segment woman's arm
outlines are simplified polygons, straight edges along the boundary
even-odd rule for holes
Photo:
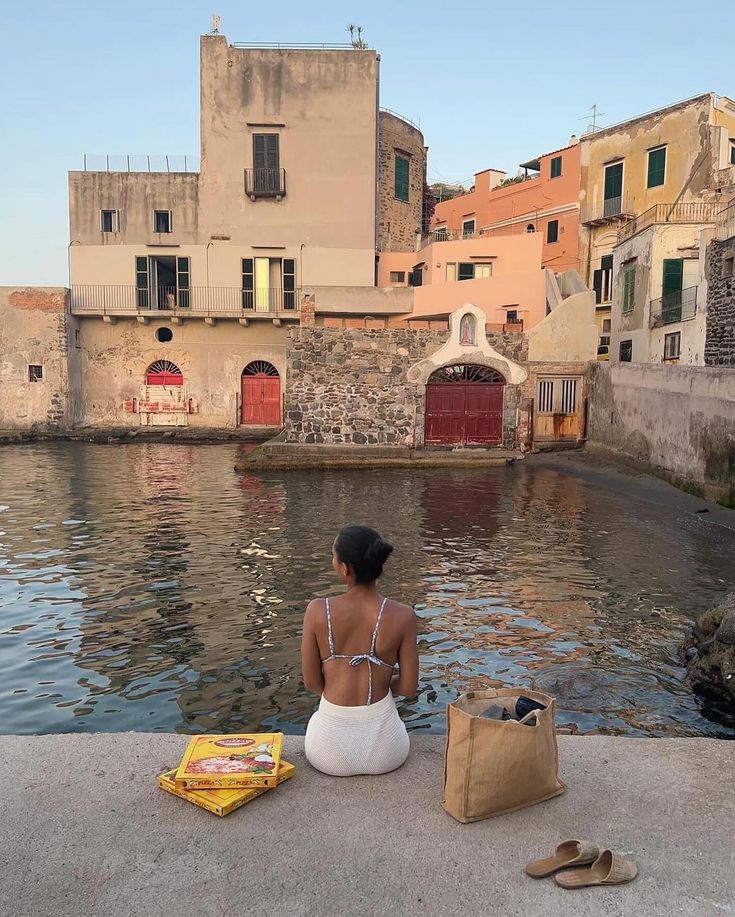
[[[323,693],[324,683],[322,671],[322,665],[320,652],[314,628],[315,615],[323,611],[321,600],[314,600],[307,606],[303,625],[301,651],[303,683],[308,691],[318,694]]]
[[[391,689],[393,693],[409,698],[415,697],[418,691],[418,683],[419,665],[417,645],[417,620],[415,614],[411,608],[398,654],[399,672],[391,679]]]

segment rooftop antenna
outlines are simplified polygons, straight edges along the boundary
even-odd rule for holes
[[[211,30],[209,34],[215,35],[219,34],[219,30],[221,22],[221,17],[217,14],[212,14]]]
[[[591,124],[590,121],[590,116],[586,115],[578,120],[588,120],[587,132],[595,132],[598,128],[597,123],[597,119],[604,116],[604,113],[599,111],[597,104],[595,104],[590,108],[591,116]]]
[[[362,37],[362,26],[350,23],[346,28],[350,35],[352,48],[356,50],[365,50],[369,47]]]

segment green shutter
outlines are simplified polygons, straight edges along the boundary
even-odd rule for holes
[[[658,149],[649,151],[648,156],[648,164],[647,187],[652,188],[664,185],[665,172],[666,148],[663,147]]]
[[[662,291],[664,296],[671,293],[681,292],[683,280],[683,259],[664,259],[663,264],[663,272]]]
[[[396,153],[395,158],[395,172],[394,193],[395,199],[405,202],[409,202],[409,159]]]
[[[616,199],[622,197],[623,163],[619,162],[605,167],[604,188],[604,201]]]
[[[558,156],[551,159],[550,164],[550,177],[553,178],[561,176],[562,172],[562,157]]]
[[[623,305],[623,312],[628,312],[633,310],[635,302],[635,284],[636,268],[633,267],[625,271],[624,276]]]

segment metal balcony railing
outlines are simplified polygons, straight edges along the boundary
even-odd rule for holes
[[[717,214],[715,220],[715,238],[719,241],[724,241],[735,236],[735,199],[725,208],[720,210]]]
[[[198,173],[200,169],[200,156],[185,155],[147,154],[83,154],[83,171],[128,172],[135,172]]]
[[[245,193],[252,197],[278,197],[286,195],[286,174],[284,169],[254,168],[256,169],[245,169]]]
[[[668,293],[660,298],[650,301],[650,327],[654,328],[689,320],[695,317],[697,310],[697,295],[698,287],[694,286]]]
[[[590,225],[596,225],[630,219],[634,216],[632,202],[626,197],[619,196],[607,199],[599,203],[587,206],[582,212],[582,223]]]
[[[108,315],[150,315],[154,313],[176,314],[196,316],[220,316],[245,317],[249,314],[276,315],[299,312],[300,289],[286,290],[279,288],[245,289],[234,287],[195,287],[184,289],[171,286],[161,286],[142,288],[131,285],[73,285],[71,289],[70,306],[73,314]]]
[[[714,223],[718,212],[723,205],[719,202],[692,202],[688,203],[664,204],[654,205],[634,219],[620,227],[618,231],[618,243],[626,240],[654,224],[673,223],[682,224],[687,223],[700,224]]]

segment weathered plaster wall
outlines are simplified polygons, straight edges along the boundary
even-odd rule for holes
[[[531,328],[528,334],[528,360],[533,361],[583,361],[596,359],[598,338],[598,330],[595,318],[595,300],[593,292],[587,291],[574,294],[561,301],[540,323]]]
[[[242,370],[252,360],[266,360],[275,366],[284,381],[286,370],[287,328],[276,328],[271,322],[254,322],[246,328],[233,321],[220,321],[214,327],[193,319],[176,326],[164,321],[152,321],[147,326],[131,320],[109,324],[98,318],[86,317],[80,321],[78,361],[83,387],[77,413],[77,424],[87,426],[140,426],[138,414],[124,412],[124,401],[143,396],[145,371],[153,361],[164,359],[172,361],[182,370],[188,396],[198,403],[198,412],[188,416],[188,426],[232,428],[240,424],[239,414]],[[158,343],[154,333],[161,327],[171,328],[174,337],[170,343]]]
[[[426,174],[427,154],[423,135],[419,129],[390,112],[380,111],[379,116],[378,180],[378,246],[380,250],[412,250],[422,227],[423,197]],[[395,196],[395,153],[404,154],[409,158],[409,202],[399,201]]]
[[[633,459],[646,469],[719,498],[735,495],[735,373],[725,368],[618,363],[614,364],[594,363],[590,365],[589,394],[589,443]]]
[[[706,321],[706,340],[704,352],[705,363],[709,366],[726,366],[735,367],[735,272],[729,274],[725,270],[726,262],[735,258],[735,237],[722,241],[712,241],[707,248],[706,259],[706,270],[708,294]]]
[[[70,423],[70,387],[68,363],[69,338],[73,336],[73,321],[67,312],[67,291],[63,288],[20,288],[0,287],[0,430],[39,431],[66,429]],[[29,365],[42,365],[44,378],[38,382],[29,382]]]
[[[484,316],[480,309],[465,307],[477,320],[478,342],[474,347],[458,344],[459,314],[452,315],[450,331],[381,329],[370,330],[299,327],[289,331],[288,382],[285,403],[285,429],[288,442],[340,444],[423,445],[426,382],[433,371],[442,366],[460,362],[492,366],[506,377],[503,423],[503,446],[515,447],[521,400],[521,389],[528,375],[524,365],[528,356],[525,337],[515,334],[489,334],[486,341],[480,329]]]

